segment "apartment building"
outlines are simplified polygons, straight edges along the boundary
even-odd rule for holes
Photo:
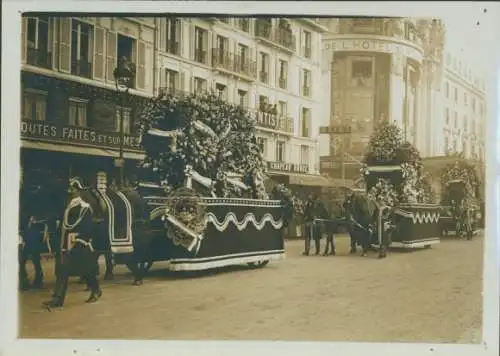
[[[477,74],[477,70],[468,64],[458,56],[448,51],[445,58],[445,67],[442,88],[443,112],[442,142],[440,151],[436,152],[436,155],[447,155],[455,153],[463,153],[466,158],[484,162],[486,133],[485,129],[487,113],[486,84],[486,78]]]
[[[319,173],[318,132],[322,114],[321,89],[320,82],[321,36],[325,29],[314,20],[298,18],[291,19],[279,18],[158,18],[157,46],[158,50],[156,79],[159,83],[158,90],[174,92],[195,92],[215,89],[226,101],[248,108],[257,119],[258,127],[258,140],[268,164],[269,172],[278,180],[289,184],[312,185],[321,185],[326,183]]]
[[[120,142],[120,112],[124,114],[124,157],[127,161],[125,169],[133,169],[136,160],[142,157],[132,125],[138,113],[138,106],[154,94],[154,50],[155,28],[154,20],[149,18],[61,17],[38,16],[22,18],[21,115],[21,162],[25,179],[40,179],[40,172],[47,174],[46,179],[58,179],[64,181],[70,174],[82,176],[89,184],[106,184],[108,176],[113,173],[113,159],[118,157]],[[113,72],[117,65],[117,60],[123,56],[136,64],[137,71],[127,102],[119,102]]]
[[[104,185],[113,171],[113,158],[118,157],[121,106],[124,106],[125,156],[131,172],[135,164],[134,160],[142,158],[134,128],[141,103],[164,90],[179,93],[215,90],[229,102],[247,107],[257,119],[260,144],[271,174],[278,180],[289,184],[312,185],[326,185],[319,173],[318,134],[322,111],[320,78],[321,36],[325,28],[312,19],[257,18],[125,18],[94,17],[64,18],[39,16],[23,18],[22,49],[22,163],[25,170],[39,170],[48,165],[52,173],[61,177],[70,174],[82,175],[91,183],[97,181]],[[125,104],[119,102],[113,74],[118,58],[125,57],[136,65],[135,81]]]

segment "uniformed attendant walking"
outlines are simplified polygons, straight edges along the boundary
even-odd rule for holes
[[[62,222],[64,231],[62,237],[66,250],[61,255],[62,259],[53,294],[50,301],[43,303],[47,308],[55,308],[64,306],[68,283],[69,276],[84,276],[91,293],[86,302],[91,303],[95,302],[100,298],[102,294],[97,277],[99,272],[98,259],[98,254],[93,250],[92,243],[92,235],[93,225],[92,216],[93,212],[91,206],[82,198],[83,186],[79,179],[71,179],[69,191],[73,198],[66,209]]]

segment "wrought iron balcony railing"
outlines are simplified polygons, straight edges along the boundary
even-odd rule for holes
[[[166,52],[175,55],[179,55],[180,53],[180,51],[179,42],[175,40],[169,39],[171,40],[167,40],[166,45]]]
[[[251,60],[246,56],[237,55],[224,50],[215,47],[212,51],[212,67],[222,69],[230,72],[240,74],[248,77],[255,78],[257,71],[257,66],[256,62]]]
[[[296,51],[296,39],[292,32],[288,29],[272,27],[272,25],[266,20],[257,20],[255,31],[255,36],[268,41],[279,45],[291,51]]]
[[[43,68],[50,69],[52,68],[52,53],[47,50],[31,48],[27,48],[27,62],[28,64]]]
[[[207,51],[197,48],[199,49],[195,49],[194,55],[194,59],[195,61],[203,64],[207,64]]]

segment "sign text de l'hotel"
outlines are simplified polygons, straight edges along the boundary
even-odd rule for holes
[[[35,138],[43,140],[60,142],[84,144],[97,147],[104,146],[118,148],[120,144],[120,137],[119,133],[111,132],[100,132],[92,129],[69,126],[57,125],[48,123],[33,121],[21,121],[21,136],[24,138]],[[129,149],[140,150],[138,137],[129,135],[124,135],[124,147]]]

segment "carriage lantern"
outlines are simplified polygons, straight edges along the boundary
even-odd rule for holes
[[[119,180],[119,185],[122,185],[124,181],[124,143],[124,108],[128,91],[132,87],[136,69],[134,64],[125,57],[119,58],[117,67],[114,69],[113,73],[115,80],[116,89],[121,99],[120,116],[120,139],[119,158],[115,160],[115,166],[120,169]]]

